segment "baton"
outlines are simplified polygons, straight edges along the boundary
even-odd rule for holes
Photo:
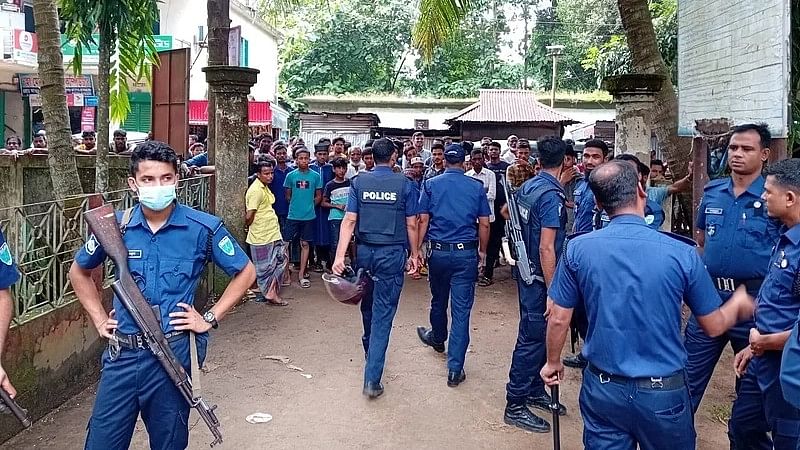
[[[554,384],[551,388],[551,401],[550,408],[552,412],[553,416],[553,422],[552,426],[554,450],[561,450],[560,439],[560,434],[559,411],[560,407],[559,400],[559,386]]]
[[[0,400],[10,409],[13,414],[20,422],[24,428],[30,427],[32,423],[30,419],[27,414],[27,411],[21,408],[10,396],[4,389],[0,387]]]

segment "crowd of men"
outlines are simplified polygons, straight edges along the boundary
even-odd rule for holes
[[[335,298],[361,304],[365,361],[363,394],[371,400],[384,394],[382,378],[392,323],[406,275],[417,280],[427,273],[431,296],[429,325],[416,328],[420,341],[439,353],[447,352],[447,386],[455,388],[466,380],[465,362],[470,341],[470,315],[477,286],[490,286],[504,243],[507,220],[519,231],[520,250],[503,255],[513,266],[521,315],[506,388],[505,423],[533,432],[550,432],[550,424],[534,408],[567,414],[566,406],[554,403],[545,387],[560,384],[565,365],[583,370],[579,402],[586,448],[693,449],[697,443],[693,417],[724,347],[730,343],[736,353],[734,371],[738,382],[728,431],[733,448],[797,449],[800,438],[800,344],[797,327],[800,310],[800,159],[790,159],[767,166],[771,136],[765,125],[748,124],[733,128],[727,152],[731,177],[709,182],[697,214],[698,242],[660,230],[665,220],[661,203],[668,195],[690,189],[692,175],[662,186],[664,163],[653,159],[648,166],[632,155],[613,155],[603,140],[586,141],[580,160],[571,144],[551,135],[535,142],[509,136],[507,150],[488,137],[475,145],[434,140],[427,149],[421,132],[404,141],[382,138],[355,147],[340,137],[318,140],[310,149],[301,138],[284,142],[262,135],[251,149],[249,187],[244,199],[249,257],[217,218],[175,203],[175,187],[181,171],[193,173],[209,166],[206,154],[190,139],[190,158],[180,165],[176,153],[164,143],[147,141],[131,152],[130,188],[138,194],[139,205],[118,215],[134,279],[140,280],[144,296],[157,306],[165,335],[186,369],[191,372],[189,334],[198,334],[198,359],[202,365],[207,335],[255,282],[258,301],[282,307],[281,288],[291,284],[294,271],[301,289],[311,286],[311,272],[320,272]],[[85,448],[128,448],[137,415],[141,412],[154,448],[186,448],[188,406],[148,352],[130,315],[115,297],[113,311],[105,312],[90,273],[107,255],[93,235],[78,252],[69,274],[74,290],[102,337],[110,339]],[[192,290],[209,260],[234,277],[218,302],[202,315],[192,307]],[[0,307],[16,273],[6,243],[0,241]],[[562,359],[563,347],[571,328],[584,340],[580,353]],[[0,352],[10,313],[0,308]],[[681,329],[684,303],[692,314],[684,334]],[[15,393],[0,366],[0,388]],[[160,420],[166,411],[180,415],[180,420]]]
[[[13,135],[7,136],[5,140],[5,146],[0,149],[0,156],[8,156],[16,158],[26,155],[48,155],[48,144],[46,131],[43,129],[33,134],[31,147],[26,149],[22,149],[23,143],[19,136]],[[81,132],[79,137],[73,139],[73,147],[76,154],[81,155],[92,155],[96,154],[96,147],[97,141],[95,131],[90,130],[86,130]],[[113,132],[113,138],[109,150],[110,154],[125,155],[130,155],[135,146],[128,143],[128,134],[126,130],[122,129],[118,129]],[[151,140],[148,134],[147,140]]]

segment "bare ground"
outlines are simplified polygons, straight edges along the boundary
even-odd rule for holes
[[[385,395],[371,402],[361,395],[363,364],[359,308],[334,303],[325,294],[319,276],[312,277],[312,288],[304,290],[295,285],[283,292],[291,306],[280,308],[249,302],[238,307],[214,334],[202,382],[204,397],[219,406],[217,410],[225,440],[221,448],[236,449],[372,449],[439,449],[551,448],[552,434],[533,434],[505,425],[502,418],[509,361],[517,335],[518,315],[516,290],[507,268],[499,270],[495,286],[479,288],[472,316],[472,341],[466,364],[467,381],[455,389],[446,387],[446,358],[423,345],[416,339],[415,326],[427,324],[429,292],[426,282],[407,279],[392,334],[384,377]],[[5,449],[81,449],[96,390],[94,385],[1,447]],[[699,449],[727,448],[724,420],[733,396],[732,356],[728,350],[721,361],[696,419]],[[562,400],[570,411],[561,420],[563,449],[581,449],[582,424],[576,403],[581,375],[569,368],[562,389]],[[205,449],[211,440],[209,431],[193,412],[191,418],[190,449]],[[142,421],[138,422],[132,448],[145,449],[149,446]],[[246,422],[245,417],[257,411],[273,415],[272,422],[254,425]],[[302,372],[265,356],[286,356]]]

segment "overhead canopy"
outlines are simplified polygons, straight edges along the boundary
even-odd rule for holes
[[[579,122],[537,101],[534,91],[507,89],[480,89],[479,101],[463,109],[447,120],[447,123],[461,122],[488,123],[552,123],[564,126]]]
[[[272,125],[272,111],[270,102],[249,101],[248,106],[248,122],[250,126],[265,126]],[[208,125],[208,116],[207,112],[208,104],[208,100],[190,100],[189,105],[189,125]]]

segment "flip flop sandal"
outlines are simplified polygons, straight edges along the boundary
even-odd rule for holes
[[[300,280],[299,283],[302,288],[309,288],[311,284],[309,280],[305,278],[304,278]]]
[[[272,299],[267,298],[266,300],[266,304],[270,306],[286,306],[289,304],[285,301],[281,301],[279,302],[275,301]]]

